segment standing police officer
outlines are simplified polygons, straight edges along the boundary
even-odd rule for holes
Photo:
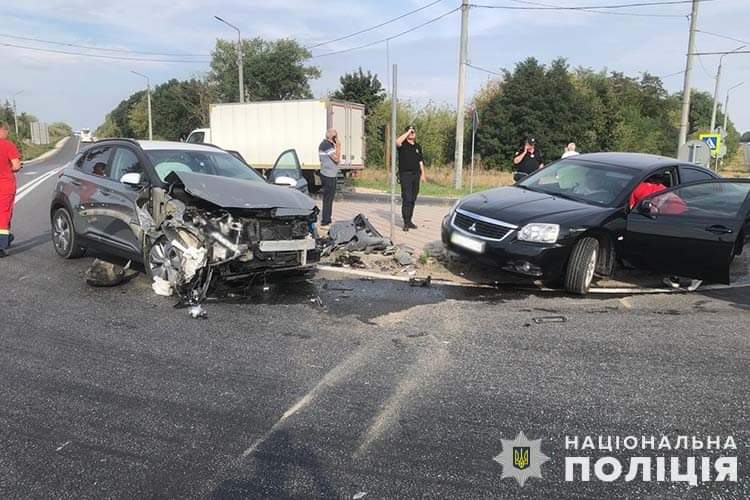
[[[9,131],[8,123],[0,122],[0,258],[7,256],[7,249],[9,248],[13,238],[10,232],[10,227],[16,191],[16,183],[15,174],[22,169],[20,155],[14,143],[8,139]]]
[[[405,132],[395,140],[398,150],[398,170],[402,196],[402,208],[403,230],[417,229],[417,226],[413,223],[412,219],[421,181],[426,181],[423,159],[422,148],[416,141],[416,133],[413,127],[409,126]]]
[[[527,137],[516,152],[513,159],[514,173],[514,181],[519,181],[544,166],[542,151],[536,147],[536,141],[534,137]]]

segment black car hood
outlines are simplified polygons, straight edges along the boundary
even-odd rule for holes
[[[184,190],[189,194],[223,208],[234,209],[290,209],[302,211],[306,210],[311,211],[315,206],[314,200],[293,188],[277,186],[261,182],[189,172],[173,172],[165,179],[169,183],[178,182],[184,186]]]
[[[464,199],[459,206],[460,209],[516,225],[521,226],[530,222],[540,222],[559,223],[572,219],[586,220],[591,216],[611,211],[611,208],[595,206],[543,193],[528,190],[516,187],[503,187],[471,195]]]

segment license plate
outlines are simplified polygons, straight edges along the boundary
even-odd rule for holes
[[[461,247],[472,251],[478,253],[483,253],[485,248],[485,242],[476,240],[462,235],[458,233],[453,233],[451,236],[451,242],[456,245]]]

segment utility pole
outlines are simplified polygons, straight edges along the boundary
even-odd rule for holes
[[[149,140],[153,140],[152,115],[151,98],[150,79],[147,75],[131,70],[132,73],[142,77],[146,79],[147,83],[147,102],[148,122]]]
[[[231,28],[237,31],[238,36],[237,53],[238,72],[239,84],[239,102],[244,104],[244,85],[243,62],[243,56],[242,39],[240,29],[223,19],[218,16],[214,16],[217,20],[225,24]]]
[[[17,92],[13,95],[13,112],[14,116],[15,132],[17,138],[20,139],[19,135],[19,131],[17,113],[16,100],[16,96],[21,94],[25,91],[22,90]]]
[[[395,203],[397,152],[396,136],[397,124],[397,115],[398,109],[397,98],[398,65],[394,64],[392,69],[391,110],[391,122],[390,133],[391,151],[390,202],[390,238],[392,242],[394,238],[395,216]]]
[[[731,91],[736,88],[744,84],[744,82],[741,82],[731,87],[727,90],[724,109],[723,108],[724,116],[723,128],[726,133],[728,121],[728,110],[729,96]]]
[[[690,21],[690,26],[688,48],[686,63],[686,67],[684,75],[683,98],[680,127],[678,143],[678,149],[687,142],[691,93],[691,77],[693,60],[693,56],[695,45],[695,37],[699,0],[692,0],[692,7]]]
[[[724,57],[730,54],[721,54],[717,71],[715,87],[713,103],[713,107],[711,120],[710,127],[710,131],[713,132],[715,131],[719,94],[720,82],[723,60]],[[745,45],[741,45],[731,52],[735,52],[745,47]]]
[[[459,57],[458,80],[457,112],[455,154],[454,161],[455,168],[454,175],[454,186],[457,190],[462,188],[462,179],[463,157],[464,140],[465,88],[465,79],[468,48],[468,22],[470,6],[468,0],[462,0],[461,10],[462,14],[461,19],[461,27]]]

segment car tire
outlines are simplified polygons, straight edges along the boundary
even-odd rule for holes
[[[146,276],[152,281],[157,276],[164,280],[169,281],[165,267],[160,269],[160,264],[164,264],[167,260],[176,258],[170,243],[166,236],[161,236],[152,242],[149,237],[144,235],[142,248],[143,250],[143,263]]]
[[[567,292],[580,295],[584,295],[588,293],[595,273],[599,252],[599,243],[597,239],[592,237],[584,237],[577,241],[571,254],[564,278],[564,287]]]
[[[51,227],[53,246],[57,254],[64,259],[74,259],[83,256],[85,252],[85,248],[79,245],[79,238],[77,234],[69,211],[65,208],[59,208],[52,214]]]

